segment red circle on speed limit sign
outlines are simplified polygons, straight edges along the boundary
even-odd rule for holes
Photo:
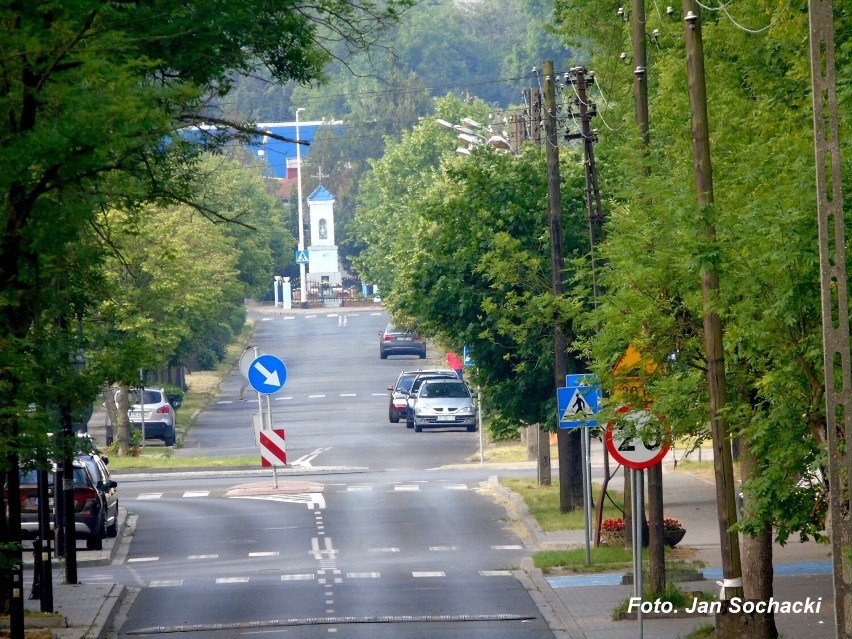
[[[629,468],[639,470],[645,469],[660,463],[669,450],[669,445],[662,442],[644,443],[641,437],[621,437],[614,429],[614,423],[610,422],[607,426],[605,437],[607,447],[611,455],[621,464]],[[656,417],[647,410],[632,410],[626,405],[617,410],[621,413],[626,413],[624,420],[635,422],[638,430],[648,421]]]

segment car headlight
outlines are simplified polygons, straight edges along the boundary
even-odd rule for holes
[[[475,408],[472,406],[467,406],[459,408],[456,414],[461,415],[469,416],[475,414]]]
[[[416,404],[414,410],[415,414],[420,415],[435,415],[435,410],[431,406],[424,404]]]

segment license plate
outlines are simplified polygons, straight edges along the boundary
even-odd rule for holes
[[[140,412],[135,411],[130,413],[130,419],[133,420],[137,420],[141,419],[142,415],[141,412]]]
[[[397,337],[398,341],[411,341],[412,338],[410,337]]]
[[[451,415],[440,415],[437,417],[437,421],[444,422],[451,422],[455,421],[455,417]]]

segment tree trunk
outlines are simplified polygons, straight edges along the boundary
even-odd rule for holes
[[[663,484],[662,462],[647,469],[648,483],[648,514],[649,536],[649,585],[652,592],[661,593],[665,591],[666,583],[664,531]]]
[[[129,455],[130,445],[128,410],[128,398],[129,390],[127,385],[123,382],[118,384],[118,394],[113,387],[106,385],[102,388],[102,394],[110,423],[113,429],[113,435],[118,443],[117,451],[119,456]]]
[[[745,599],[767,601],[773,596],[772,530],[770,525],[766,525],[755,537],[743,536],[742,543],[743,552],[742,563],[743,590]],[[776,639],[778,635],[773,612],[755,613],[750,625],[752,636],[758,639]],[[747,483],[749,479],[757,473],[757,462],[747,444],[741,442],[739,459],[743,483]],[[743,507],[747,510],[748,506],[746,502]]]

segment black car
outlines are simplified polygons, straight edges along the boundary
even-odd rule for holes
[[[110,479],[106,465],[109,459],[96,454],[80,454],[73,460],[75,527],[77,538],[85,538],[87,550],[102,550],[104,538],[116,536],[118,531],[118,509],[117,482]],[[38,470],[27,470],[20,473],[22,537],[26,539],[35,539],[39,534],[38,515]],[[54,490],[55,484],[54,469],[50,469],[48,475],[52,527],[56,524]]]
[[[421,359],[425,359],[426,355],[426,344],[419,334],[415,332],[401,331],[388,324],[384,331],[379,332],[380,339],[379,346],[380,358],[385,359],[390,355],[418,355]]]
[[[388,413],[390,423],[398,423],[407,411],[407,398],[415,379],[420,375],[429,374],[435,374],[456,377],[454,371],[448,370],[417,370],[413,371],[402,371],[394,385],[388,387],[388,391],[390,391]]]

